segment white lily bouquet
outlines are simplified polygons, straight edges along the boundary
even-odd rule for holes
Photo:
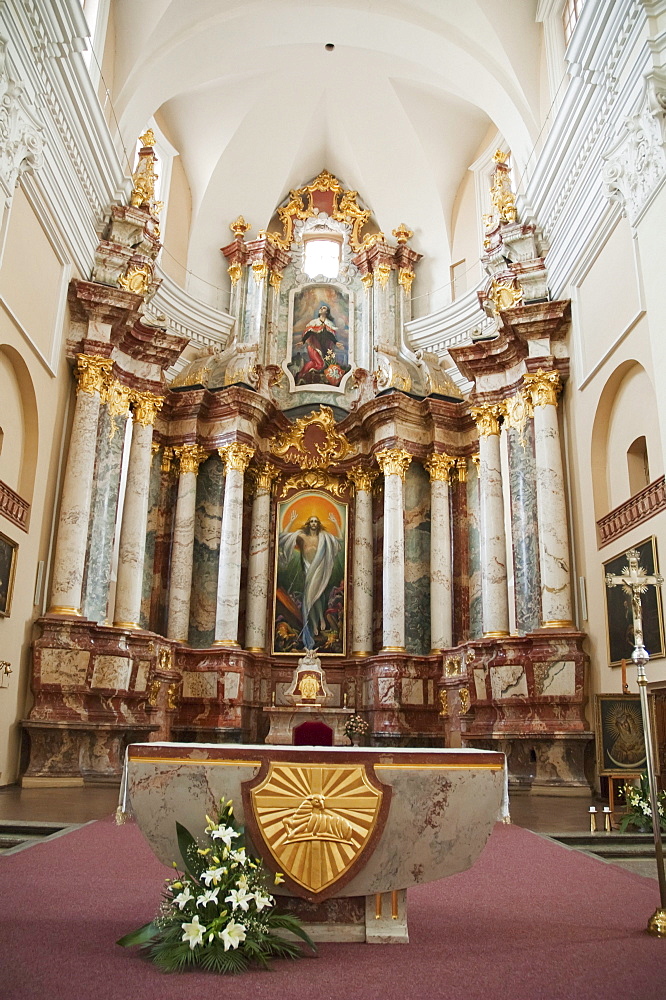
[[[177,835],[184,871],[174,862],[177,877],[166,881],[163,901],[157,916],[153,921],[120,939],[117,944],[125,946],[139,945],[162,970],[172,972],[198,966],[206,970],[224,973],[238,973],[246,970],[251,963],[267,968],[271,958],[282,957],[294,959],[302,956],[300,945],[279,935],[279,930],[291,932],[316,952],[316,947],[295,916],[275,912],[275,898],[267,889],[270,877],[261,860],[246,854],[244,830],[235,820],[232,803],[221,799],[217,821],[206,815],[206,843],[202,846],[182,825],[177,823]],[[278,885],[282,878],[278,873],[273,882]]]

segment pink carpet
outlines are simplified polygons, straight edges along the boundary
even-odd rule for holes
[[[276,962],[272,971],[225,978],[203,973],[164,975],[134,951],[115,946],[115,939],[153,917],[167,870],[155,860],[135,825],[115,827],[110,819],[94,823],[55,840],[0,859],[0,995],[1,999],[90,1000],[222,1000],[288,1000],[313,996],[318,1000],[395,1000],[399,998],[485,1000],[599,1000],[663,1000],[666,996],[666,940],[649,937],[643,928],[658,902],[657,882],[555,845],[519,827],[497,827],[480,860],[469,872],[409,891],[410,946],[322,945],[318,957],[295,962]]]

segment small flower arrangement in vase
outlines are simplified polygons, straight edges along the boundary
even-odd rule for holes
[[[350,716],[345,725],[344,730],[345,734],[350,741],[350,745],[358,745],[361,739],[369,730],[369,725],[365,719],[356,712]]]
[[[619,826],[620,832],[626,832],[627,828],[631,827],[645,833],[653,832],[652,813],[647,772],[640,775],[639,785],[627,784],[623,785],[627,812],[622,818]],[[666,832],[666,791],[657,791],[657,797],[660,825],[661,831]]]
[[[267,968],[270,959],[279,957],[298,958],[302,954],[299,945],[281,936],[278,931],[289,932],[302,940],[316,953],[315,946],[296,918],[290,915],[275,913],[275,897],[267,889],[270,876],[260,860],[245,853],[244,828],[235,821],[232,803],[221,799],[217,821],[206,815],[206,843],[201,845],[180,823],[176,824],[184,871],[180,873],[175,862],[176,878],[166,880],[161,908],[153,921],[120,939],[117,943],[125,947],[139,945],[159,968],[168,972],[184,971],[194,966],[221,973],[237,973],[245,971],[251,963]],[[283,881],[281,874],[275,874],[274,885]]]

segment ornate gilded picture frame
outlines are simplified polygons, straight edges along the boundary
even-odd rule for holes
[[[622,586],[606,587],[605,574],[621,575],[627,565],[626,549],[622,553],[603,563],[603,567],[607,628],[608,656],[610,666],[618,666],[623,659],[629,659],[634,648],[631,596]],[[660,587],[649,586],[641,596],[644,644],[651,658],[664,656],[664,633],[661,591]],[[639,564],[649,576],[659,572],[656,540],[655,535],[634,546],[639,552]]]
[[[646,769],[646,757],[643,726],[639,694],[598,694],[595,700],[595,728],[597,764],[599,775],[616,777],[626,775],[639,774]]]
[[[10,615],[18,548],[18,544],[0,532],[0,617],[6,617]]]
[[[318,656],[344,655],[346,642],[346,578],[348,505],[335,499],[324,491],[306,490],[297,493],[278,503],[273,628],[273,654],[300,654],[313,648]]]

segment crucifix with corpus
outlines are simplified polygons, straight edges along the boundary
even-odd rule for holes
[[[605,578],[607,587],[622,585],[625,592],[631,595],[634,642],[635,646],[631,658],[637,669],[637,680],[639,687],[646,753],[646,759],[652,816],[661,905],[649,919],[647,928],[650,933],[662,937],[666,936],[666,876],[664,872],[663,855],[653,750],[653,739],[651,730],[645,666],[649,660],[649,655],[643,644],[643,634],[641,594],[647,592],[648,586],[662,586],[664,579],[660,574],[647,574],[639,562],[640,554],[635,548],[626,553],[628,564],[620,575],[606,574]]]

